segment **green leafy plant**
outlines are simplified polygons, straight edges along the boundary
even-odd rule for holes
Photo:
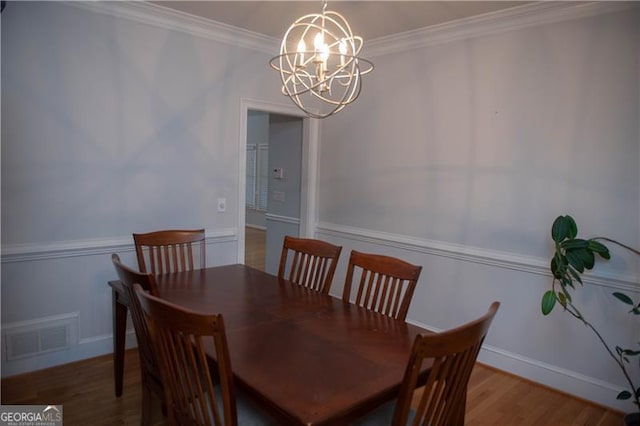
[[[552,288],[543,294],[541,306],[543,315],[548,315],[557,303],[561,305],[565,311],[581,322],[594,332],[610,356],[620,368],[630,388],[622,391],[618,394],[617,399],[624,400],[632,399],[634,404],[640,409],[640,388],[634,382],[629,371],[630,361],[636,358],[640,361],[640,342],[637,342],[637,348],[633,349],[610,345],[592,323],[588,321],[572,300],[571,294],[576,288],[576,284],[582,285],[581,274],[593,268],[597,257],[604,259],[610,259],[609,249],[601,241],[610,242],[626,249],[640,256],[639,251],[613,240],[603,237],[597,237],[585,240],[577,238],[578,229],[575,220],[569,215],[556,217],[550,233],[555,244],[555,251],[550,267],[553,277]],[[614,292],[613,297],[630,308],[629,314],[639,316],[640,312],[640,304],[624,293]]]

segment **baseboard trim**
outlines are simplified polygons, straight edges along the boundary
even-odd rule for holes
[[[32,372],[73,362],[113,353],[113,339],[112,334],[107,334],[78,340],[78,344],[67,350],[45,354],[28,358],[20,359],[13,361],[3,361],[0,377],[4,378]],[[134,329],[128,329],[126,335],[125,346],[126,350],[137,346]]]
[[[630,412],[634,407],[630,402],[616,400],[616,396],[621,389],[610,383],[542,362],[514,353],[497,348],[484,343],[478,356],[478,362],[491,367],[572,396],[577,397],[604,407],[608,407],[621,412]],[[409,319],[407,322],[430,331],[441,332],[442,330]]]

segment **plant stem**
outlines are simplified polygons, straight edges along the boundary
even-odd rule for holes
[[[601,240],[613,243],[630,251],[634,253],[639,256],[640,256],[640,251],[637,250],[624,244],[612,239],[605,237],[594,237],[596,238],[592,238],[592,240]]]
[[[618,364],[624,375],[631,389],[631,390],[635,405],[640,409],[640,397],[636,394],[636,389],[623,361],[621,355],[616,356],[610,348],[602,336],[594,326],[584,318],[578,309],[569,301],[567,301],[567,305],[566,311],[576,318],[583,322],[584,324],[594,332],[613,360]],[[569,306],[572,309],[568,309]]]

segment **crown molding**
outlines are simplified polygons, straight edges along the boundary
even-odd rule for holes
[[[402,52],[455,41],[491,34],[546,24],[582,18],[625,10],[638,6],[633,2],[606,1],[570,3],[566,2],[542,1],[499,11],[462,19],[370,40],[366,43],[363,54],[370,57]],[[65,1],[68,5],[133,21],[172,31],[177,31],[194,36],[235,46],[254,50],[269,54],[279,50],[280,40],[275,38],[165,7],[156,3],[152,4],[142,1]]]
[[[275,38],[226,24],[203,18],[155,4],[148,3],[143,1],[66,1],[65,4],[94,12],[100,13],[168,30],[181,32],[190,35],[239,47],[271,53],[279,49],[280,41]]]
[[[559,22],[583,18],[626,10],[638,6],[633,2],[621,2],[613,1],[574,3],[543,1],[462,19],[371,40],[367,43],[363,50],[368,57],[373,57],[412,50],[475,37]]]

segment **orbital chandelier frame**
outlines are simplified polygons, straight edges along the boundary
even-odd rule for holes
[[[348,23],[342,15],[334,11],[327,10],[327,0],[322,0],[322,14],[310,14],[300,17],[288,28],[281,43],[280,54],[270,59],[270,66],[280,73],[282,84],[282,94],[287,96],[302,110],[309,116],[315,118],[325,118],[339,112],[357,99],[361,91],[362,76],[372,71],[374,66],[372,62],[359,56],[363,46],[363,38],[354,36]]]

